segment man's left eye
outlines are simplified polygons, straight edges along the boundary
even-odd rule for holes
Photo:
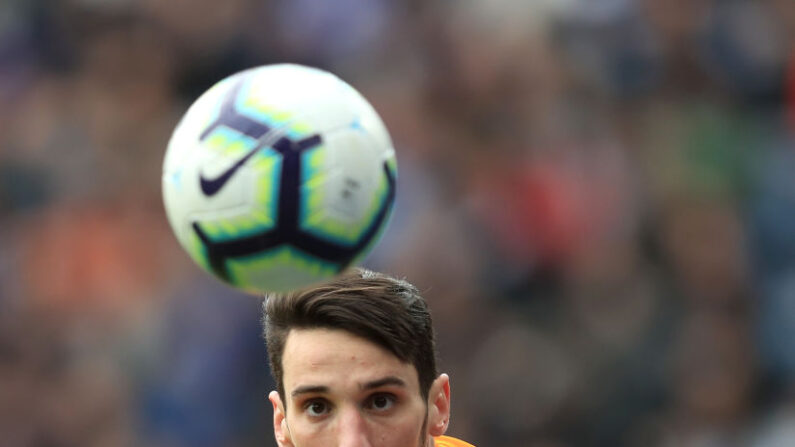
[[[388,410],[392,408],[396,402],[395,396],[388,394],[376,394],[370,398],[367,406],[371,409],[377,411],[383,412]]]

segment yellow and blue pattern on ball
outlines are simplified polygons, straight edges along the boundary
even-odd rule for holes
[[[329,152],[321,145],[305,152],[303,156],[302,163],[301,204],[299,219],[299,224],[302,230],[335,243],[346,246],[356,245],[373,224],[389,193],[389,179],[386,174],[380,176],[379,185],[368,205],[356,220],[341,220],[328,213],[325,208],[330,192],[328,186],[328,177],[326,159]]]
[[[273,228],[276,224],[280,174],[282,159],[280,154],[269,148],[263,147],[258,149],[249,162],[249,168],[257,171],[255,187],[251,192],[251,201],[257,205],[244,214],[238,214],[228,217],[221,215],[214,219],[202,219],[202,229],[215,241],[222,241],[252,235]],[[223,126],[219,126],[207,137],[204,143],[209,148],[228,159],[233,160],[242,156],[256,148],[259,142],[252,138]]]
[[[243,84],[235,102],[237,112],[270,128],[274,134],[282,134],[290,138],[303,138],[312,130],[298,119],[295,113],[275,107],[267,101],[269,92],[266,86],[249,80]]]
[[[226,264],[229,282],[247,291],[255,292],[259,290],[287,291],[303,284],[316,283],[335,274],[340,270],[338,264],[321,260],[289,245],[284,244],[272,249],[246,256],[226,259]]]

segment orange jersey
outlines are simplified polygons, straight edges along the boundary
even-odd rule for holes
[[[445,436],[442,436],[434,438],[435,443],[435,447],[476,447],[471,444],[457,439]]]

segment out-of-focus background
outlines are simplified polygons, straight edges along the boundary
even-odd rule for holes
[[[169,134],[188,105],[211,84],[240,69],[273,62],[298,62],[332,70],[361,90],[381,113],[394,138],[399,162],[398,199],[391,226],[366,265],[412,280],[425,292],[435,314],[443,370],[452,376],[453,416],[450,433],[483,447],[696,446],[784,447],[795,444],[795,4],[789,0],[3,0],[0,4],[0,445],[6,447],[113,446],[238,447],[274,445],[267,392],[273,388],[260,335],[259,300],[233,292],[196,268],[178,246],[167,225],[160,196],[160,167]]]

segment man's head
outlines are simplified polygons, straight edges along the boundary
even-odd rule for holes
[[[269,395],[274,407],[274,428],[280,445],[297,447],[347,445],[411,446],[430,445],[428,435],[437,436],[446,430],[449,413],[449,384],[447,376],[437,373],[432,321],[425,301],[412,284],[383,275],[358,269],[321,286],[307,290],[268,297],[264,305],[264,326],[271,367],[279,391]]]

